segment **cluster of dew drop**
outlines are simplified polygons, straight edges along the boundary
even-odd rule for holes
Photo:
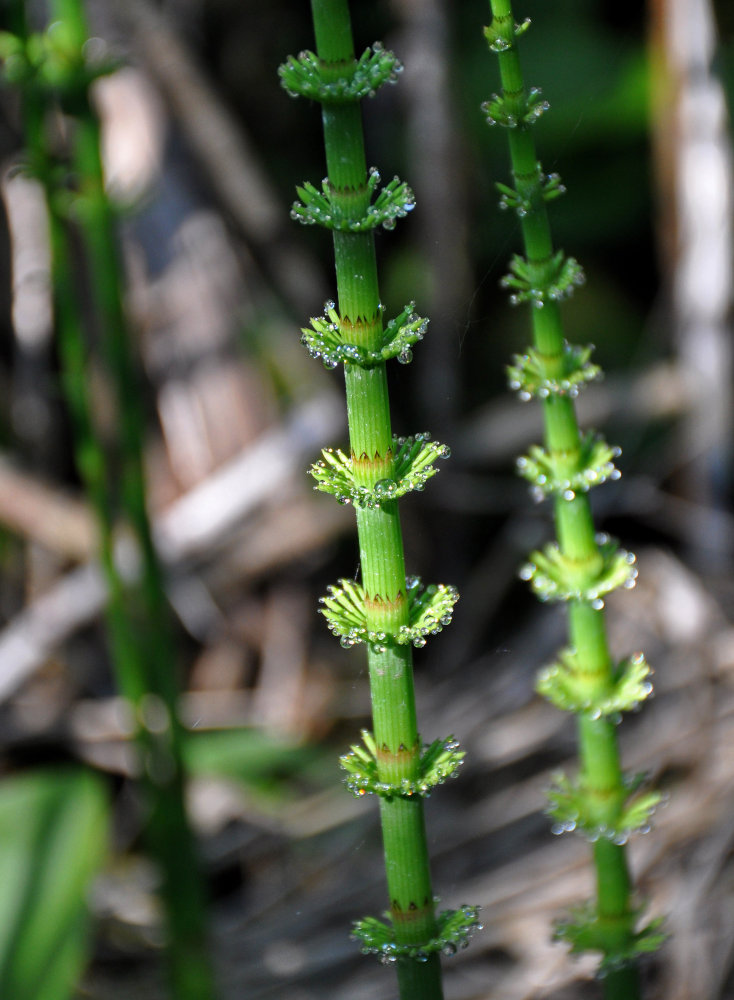
[[[645,700],[653,696],[653,683],[648,679],[652,671],[644,655],[640,650],[629,656],[619,667],[620,702],[623,695],[623,691],[626,687],[630,693],[623,707],[626,711],[638,712]]]
[[[621,586],[627,590],[635,587],[638,574],[635,554],[620,548],[605,531],[595,534],[595,541],[603,560],[603,568],[594,581],[588,585],[573,581],[568,563],[556,542],[549,543],[542,552],[535,552],[534,557],[522,566],[519,572],[520,579],[530,583],[540,602],[555,601],[565,602],[570,600],[587,602],[595,610],[602,610],[605,605],[603,596]]]
[[[556,941],[564,941],[570,945],[572,953],[577,954],[583,951],[602,951],[602,959],[595,973],[595,978],[603,981],[611,974],[627,968],[641,955],[648,955],[659,948],[668,935],[664,932],[664,917],[656,917],[641,929],[633,933],[625,941],[616,941],[614,951],[610,951],[610,943],[603,929],[603,921],[594,902],[590,901],[574,907],[567,918],[555,922],[554,937]]]
[[[441,911],[436,917],[437,935],[422,944],[405,944],[396,942],[394,928],[385,922],[369,917],[355,923],[352,938],[361,942],[362,953],[376,955],[383,964],[392,964],[403,958],[409,958],[420,963],[427,962],[432,955],[441,953],[448,957],[456,955],[459,950],[467,948],[474,932],[484,929],[478,918],[480,907],[463,904],[457,909]]]
[[[631,835],[635,833],[648,833],[651,826],[647,825],[638,828],[621,830],[603,824],[590,828],[580,827],[575,820],[570,819],[563,822],[558,822],[551,825],[551,834],[559,836],[569,832],[578,832],[591,844],[603,839],[609,841],[617,846],[623,846],[627,844]]]
[[[543,308],[546,302],[560,302],[571,297],[577,287],[582,286],[586,281],[583,269],[575,258],[564,258],[560,254],[557,278],[546,286],[537,285],[526,275],[527,264],[521,257],[515,257],[511,264],[512,272],[500,279],[500,286],[506,289],[514,289],[509,298],[510,305],[516,306],[526,302],[539,309]]]
[[[456,777],[465,755],[460,749],[460,744],[452,737],[424,744],[420,754],[419,775],[416,779],[403,778],[396,782],[380,780],[376,746],[373,735],[363,729],[362,735],[364,746],[353,745],[350,752],[340,758],[340,764],[347,773],[345,781],[348,788],[359,798],[367,794],[375,794],[386,799],[397,797],[411,798],[415,796],[429,798],[434,787],[444,783],[447,779]]]
[[[406,577],[406,584],[410,605],[410,626],[401,626],[395,638],[400,645],[410,643],[419,648],[425,646],[428,637],[438,634],[451,623],[454,607],[459,598],[458,590],[453,585],[439,584],[431,584],[421,590],[420,577]]]
[[[397,451],[395,458],[396,467],[402,475],[404,469],[407,474],[408,470],[414,470],[415,474],[423,470],[432,462],[434,457],[449,458],[451,454],[449,446],[431,440],[431,434],[428,430],[408,436],[395,436],[394,441]]]
[[[533,86],[528,92],[522,109],[509,111],[507,97],[493,94],[489,100],[482,103],[481,107],[488,125],[493,126],[499,125],[503,127],[513,129],[523,125],[531,125],[544,113],[551,108],[549,102],[543,98],[541,89]]]
[[[332,209],[330,195],[328,178],[322,178],[322,193],[320,193],[312,183],[307,180],[298,190],[301,197],[301,202],[294,202],[289,214],[291,219],[305,225],[321,225],[327,228],[334,228],[336,223],[336,216]]]
[[[339,449],[322,449],[323,458],[311,466],[310,473],[316,480],[315,490],[332,494],[342,505],[351,503],[363,509],[375,509],[412,491],[422,491],[427,481],[439,471],[433,463],[437,458],[449,458],[451,453],[449,447],[432,440],[429,431],[408,437],[393,437],[393,444],[397,452],[394,459],[394,476],[377,480],[371,488],[355,484],[352,459]]]
[[[409,364],[413,359],[412,346],[423,339],[429,321],[414,314],[415,302],[409,302],[399,316],[387,323],[383,335],[383,344],[380,351],[381,360],[388,360],[394,356],[400,364]]]
[[[305,97],[313,100],[339,102],[360,100],[366,97],[374,97],[379,87],[385,83],[395,84],[403,70],[403,65],[392,52],[385,50],[383,44],[378,41],[366,49],[345,75],[332,80],[325,80],[323,62],[310,50],[302,50],[296,58],[290,56],[278,70],[286,93],[292,98]]]
[[[398,218],[404,217],[415,208],[415,197],[409,185],[396,176],[380,192],[375,201],[368,206],[364,215],[356,219],[343,213],[340,203],[336,201],[328,178],[322,178],[321,192],[310,182],[306,181],[297,189],[302,201],[293,203],[290,213],[291,219],[305,225],[318,225],[334,230],[357,233],[369,231],[381,225],[388,230],[394,229]],[[368,191],[373,193],[380,181],[379,171],[372,167],[368,175]]]
[[[514,42],[510,41],[506,38],[492,24],[484,29],[484,34],[491,51],[499,55],[507,52],[514,46]],[[526,18],[522,23],[515,23],[512,33],[515,39],[527,31],[530,26],[531,22],[530,18]]]
[[[374,653],[385,653],[390,645],[412,645],[417,648],[425,646],[428,638],[441,632],[452,620],[453,608],[459,597],[458,591],[452,585],[432,584],[422,589],[420,579],[416,577],[407,577],[406,588],[409,606],[410,625],[401,625],[396,632],[368,628],[365,607],[366,593],[356,581],[341,580],[341,588],[330,585],[327,589],[329,595],[318,600],[325,606],[319,609],[326,619],[329,630],[340,638],[341,647],[349,649],[358,644],[368,643]]]
[[[407,304],[399,315],[387,323],[382,333],[380,347],[373,349],[342,340],[341,323],[334,300],[327,300],[324,304],[324,316],[311,318],[311,329],[302,329],[301,342],[313,359],[321,358],[325,368],[332,370],[340,363],[367,366],[374,365],[395,357],[402,365],[412,361],[412,346],[423,338],[429,321],[416,315],[414,302]],[[381,303],[378,308],[381,313],[385,309]]]
[[[531,495],[536,502],[541,502],[551,495],[556,495],[569,502],[576,498],[577,493],[587,493],[590,489],[607,481],[617,481],[622,475],[612,461],[621,455],[621,450],[618,446],[609,447],[602,439],[597,439],[591,434],[586,436],[582,450],[580,461],[586,463],[584,467],[570,475],[557,474],[553,454],[538,446],[532,447],[530,456],[520,456],[516,461],[517,472],[531,483]]]
[[[542,97],[542,90],[538,87],[531,87],[528,93],[528,107],[526,112],[523,117],[524,124],[531,124],[541,117],[541,115],[550,109],[550,103]]]
[[[513,209],[521,220],[529,215],[533,209],[533,200],[536,194],[523,195],[501,182],[497,182],[496,187],[500,191],[499,208],[504,211]],[[538,163],[537,191],[544,201],[549,201],[567,192],[558,173],[543,174]]]
[[[633,834],[647,834],[651,828],[650,824],[645,824],[639,827],[621,829],[603,824],[590,828],[582,827],[573,818],[551,824],[551,834],[558,836],[571,832],[577,832],[586,840],[592,844],[600,840],[607,840],[619,847],[626,845]]]
[[[513,362],[507,369],[509,389],[518,393],[518,397],[521,402],[527,402],[534,398],[545,399],[552,395],[567,396],[573,399],[577,398],[585,384],[602,377],[601,367],[588,361],[595,345],[590,344],[585,346],[571,345],[564,341],[563,348],[563,360],[564,374],[559,378],[548,376],[543,361],[534,348],[530,348],[524,355],[513,355]]]
[[[539,674],[536,683],[536,690],[561,710],[583,713],[594,720],[604,717],[622,718],[619,713],[626,711],[638,711],[644,701],[653,694],[653,685],[649,678],[652,672],[643,652],[636,652],[620,662],[615,670],[612,685],[602,693],[589,692],[587,676],[578,669],[574,648],[567,648],[560,653],[559,661],[546,666]]]
[[[350,95],[359,99],[366,96],[371,98],[375,97],[378,88],[384,83],[395,85],[403,71],[403,64],[393,53],[385,49],[383,43],[379,41],[375,41],[372,46],[367,48],[358,61],[353,78],[353,89]]]
[[[352,231],[359,232],[365,229],[371,229],[381,224],[384,229],[389,231],[395,229],[397,218],[403,218],[416,207],[415,197],[410,186],[395,175],[392,180],[383,188],[374,203],[367,207],[366,218],[352,222],[349,227]],[[368,176],[368,183],[370,191],[374,190],[380,181],[380,174],[376,167],[371,167]]]
[[[666,804],[666,797],[658,791],[647,792],[640,795],[635,795],[648,778],[644,772],[623,777],[623,786],[628,797],[627,804],[622,806],[616,820],[602,823],[592,822],[586,813],[586,794],[580,786],[571,782],[562,774],[556,775],[557,784],[549,791],[550,806],[547,812],[556,819],[550,830],[554,835],[561,835],[568,832],[577,832],[592,844],[603,838],[619,846],[625,845],[633,834],[650,832],[652,816],[660,806]]]

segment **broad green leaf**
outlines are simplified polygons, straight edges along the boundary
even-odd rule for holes
[[[0,982],[0,997],[16,1000],[68,1000],[86,960],[86,914],[85,899],[89,883],[103,860],[107,842],[107,806],[103,783],[90,773],[79,769],[58,769],[29,772],[0,781]]]

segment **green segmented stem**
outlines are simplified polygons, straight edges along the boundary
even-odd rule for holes
[[[357,795],[370,791],[379,794],[391,927],[367,917],[354,930],[366,951],[396,962],[401,1000],[442,1000],[439,951],[465,941],[475,923],[476,911],[471,907],[435,914],[421,796],[451,773],[463,757],[449,739],[424,755],[417,729],[411,643],[424,644],[422,626],[410,625],[415,586],[407,583],[398,502],[389,495],[412,487],[394,482],[408,472],[393,453],[406,439],[393,440],[384,356],[400,355],[402,362],[410,360],[408,346],[422,337],[424,324],[406,306],[405,321],[413,325],[401,334],[403,347],[382,354],[385,342],[373,229],[380,222],[389,228],[412,208],[412,193],[396,179],[371,203],[378,177],[366,167],[360,98],[391,78],[397,61],[376,45],[356,62],[347,0],[311,0],[317,54],[305,53],[281,66],[281,76],[287,91],[321,101],[328,178],[319,192],[312,184],[298,189],[303,203],[294,207],[293,218],[332,227],[339,313],[327,302],[326,321],[313,321],[320,346],[306,330],[304,343],[330,367],[343,360],[351,456],[339,453],[313,470],[321,489],[355,502],[361,569],[361,588],[346,581],[325,600],[327,621],[346,646],[367,642],[374,734],[363,733],[366,749],[355,747],[343,762]],[[437,603],[426,632],[436,632],[450,620],[450,607],[457,595],[429,588]],[[432,445],[436,450],[420,459],[425,467],[432,456],[449,454],[443,446]],[[357,75],[369,72],[370,83],[357,82]],[[416,467],[414,483],[434,473],[429,468],[421,478]],[[433,765],[436,753],[443,754],[443,764]]]
[[[486,33],[490,46],[498,55],[503,93],[486,108],[489,122],[506,126],[515,191],[502,187],[518,210],[525,252],[524,272],[513,266],[514,276],[528,274],[526,286],[509,279],[504,283],[525,292],[534,285],[536,289],[523,297],[534,299],[531,311],[534,348],[542,363],[547,384],[555,387],[564,374],[564,355],[568,358],[558,302],[559,290],[553,287],[547,272],[555,257],[543,190],[551,190],[541,172],[530,127],[537,115],[528,113],[532,103],[526,91],[516,45],[518,31],[509,0],[490,0],[492,22]],[[631,901],[631,885],[624,846],[597,832],[593,850],[597,890],[593,916],[594,932],[576,950],[587,947],[603,952],[604,993],[608,1000],[635,1000],[639,995],[639,980],[635,957],[635,916]],[[586,830],[613,831],[629,794],[622,772],[614,723],[607,715],[594,713],[593,703],[578,715],[580,770],[578,786],[584,796],[584,823]],[[568,602],[568,626],[575,668],[594,681],[600,696],[613,687],[614,669],[608,647],[602,601],[571,598]],[[603,564],[587,494],[568,490],[554,499],[554,519],[560,552],[586,581],[582,589],[599,577]],[[574,462],[581,462],[581,437],[572,393],[554,390],[542,397],[546,451],[575,472]],[[556,178],[551,186],[554,195],[559,190]],[[577,825],[575,813],[570,826]]]
[[[436,926],[422,801],[399,798],[379,800],[390,909],[397,943],[419,944],[435,936]],[[417,776],[420,751],[412,671],[412,653],[409,647],[388,647],[384,652],[368,651],[374,735],[378,749],[381,777],[390,782]],[[362,583],[367,594],[366,613],[368,626],[391,632],[408,623],[403,545],[398,505],[394,500],[376,509],[356,509]],[[356,365],[344,366],[351,456],[357,464],[360,485],[371,487],[391,474],[392,436],[386,367],[384,363],[367,368]],[[382,320],[373,233],[333,232],[339,313],[362,335],[354,341],[372,349],[379,348]],[[322,117],[328,177],[334,201],[357,218],[368,208],[367,175],[360,105],[355,102],[332,104],[322,103]],[[355,58],[347,0],[311,0],[317,52],[323,63],[338,66]],[[423,964],[406,958],[397,961],[401,1000],[442,997],[439,960],[434,954]]]
[[[141,782],[144,795],[146,840],[163,876],[162,892],[170,937],[167,952],[172,991],[178,1000],[213,1000],[215,993],[206,944],[204,896],[193,837],[185,810],[182,753],[183,730],[177,715],[178,687],[175,665],[176,657],[160,566],[153,545],[145,500],[143,465],[144,420],[128,330],[121,297],[121,271],[113,210],[105,194],[98,122],[89,102],[88,86],[93,76],[84,64],[83,48],[88,36],[81,0],[55,0],[51,9],[56,32],[62,28],[66,77],[56,77],[57,93],[34,83],[23,89],[23,113],[30,167],[45,187],[51,243],[53,294],[62,382],[72,424],[77,468],[98,521],[101,564],[108,588],[107,619],[112,659],[120,689],[134,707]],[[67,214],[78,222],[92,292],[92,308],[115,393],[118,414],[120,453],[116,468],[95,427],[82,318],[83,307],[70,263],[75,255]],[[48,99],[56,97],[72,119],[72,162],[79,190],[72,196],[59,187],[57,170],[47,146],[43,121]],[[124,579],[116,552],[119,505],[140,557],[140,580],[132,584]],[[18,35],[27,39],[23,1],[15,0]]]

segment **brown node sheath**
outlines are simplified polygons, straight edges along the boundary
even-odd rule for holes
[[[377,452],[371,458],[364,451],[358,458],[353,451],[351,456],[353,473],[361,482],[371,478],[375,481],[390,477],[393,471],[393,452],[389,447],[384,457]]]
[[[392,752],[384,742],[377,750],[376,756],[379,763],[389,765],[399,764],[403,762],[412,760],[420,748],[420,741],[416,740],[412,747],[408,748],[401,743],[397,752]]]
[[[424,920],[428,917],[433,915],[433,904],[427,897],[420,906],[413,901],[410,902],[407,910],[403,910],[395,900],[391,905],[391,917],[394,923],[404,926],[419,922]]]
[[[403,609],[406,601],[405,595],[402,591],[398,591],[397,595],[393,598],[384,598],[379,594],[372,596],[365,594],[365,610],[368,615],[370,614],[383,616],[397,614]]]
[[[377,311],[369,317],[360,316],[353,319],[346,315],[340,316],[340,336],[344,341],[359,344],[369,343],[376,335],[382,333],[383,328],[381,312]]]

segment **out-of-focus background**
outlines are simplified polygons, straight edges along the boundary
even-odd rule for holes
[[[324,175],[319,109],[280,90],[276,69],[288,54],[313,46],[308,3],[244,0],[90,0],[92,32],[125,66],[98,85],[109,186],[120,203],[128,295],[147,392],[149,497],[178,630],[186,723],[206,736],[192,753],[191,812],[202,844],[222,1000],[374,1000],[395,995],[394,972],[360,956],[348,936],[350,920],[385,908],[377,809],[345,791],[336,761],[370,717],[364,655],[335,644],[315,608],[327,585],[358,570],[353,512],[314,492],[305,471],[322,446],[346,443],[341,377],[306,357],[299,331],[335,291],[330,237],[289,220],[295,184]],[[598,524],[639,555],[638,587],[608,600],[611,643],[619,658],[641,648],[655,668],[656,697],[619,729],[626,767],[650,772],[669,797],[650,834],[631,842],[631,863],[652,915],[668,913],[669,942],[644,970],[650,999],[734,998],[734,521],[732,517],[732,146],[727,101],[734,89],[734,7],[725,0],[650,0],[646,3],[523,0],[515,16],[534,21],[520,49],[529,84],[541,86],[552,107],[535,128],[544,168],[561,174],[569,193],[550,207],[556,243],[584,265],[588,282],[564,308],[569,340],[593,344],[607,377],[579,399],[582,420],[622,447],[622,479],[592,494]],[[432,323],[410,366],[390,366],[396,433],[430,432],[454,453],[425,491],[402,504],[408,567],[428,581],[453,582],[463,594],[452,625],[415,656],[421,732],[426,740],[453,733],[468,752],[461,774],[426,804],[435,885],[444,905],[481,904],[485,930],[446,967],[446,994],[454,1000],[597,997],[588,960],[574,961],[550,939],[552,920],[591,892],[587,845],[577,837],[552,837],[543,798],[554,769],[573,766],[574,723],[534,695],[533,677],[564,642],[564,613],[535,602],[516,574],[527,552],[550,537],[549,508],[532,504],[513,459],[541,436],[540,410],[506,391],[504,367],[529,342],[528,317],[497,286],[521,237],[516,217],[498,210],[494,182],[508,180],[505,136],[485,124],[478,105],[498,88],[497,65],[481,35],[490,10],[481,0],[353,3],[357,50],[380,38],[405,62],[400,82],[364,104],[369,163],[412,184],[418,208],[395,232],[378,234],[382,296],[390,316],[412,299]],[[17,98],[6,88],[0,106],[3,215],[0,245],[0,764],[6,774],[61,760],[87,760],[107,775],[114,803],[112,849],[92,894],[93,957],[78,998],[158,1000],[164,996],[154,878],[131,820],[126,734],[101,625],[104,590],[95,568],[93,519],[75,474],[52,334],[44,216],[37,188],[17,168],[22,142]],[[107,388],[100,376],[96,400],[103,415]]]

